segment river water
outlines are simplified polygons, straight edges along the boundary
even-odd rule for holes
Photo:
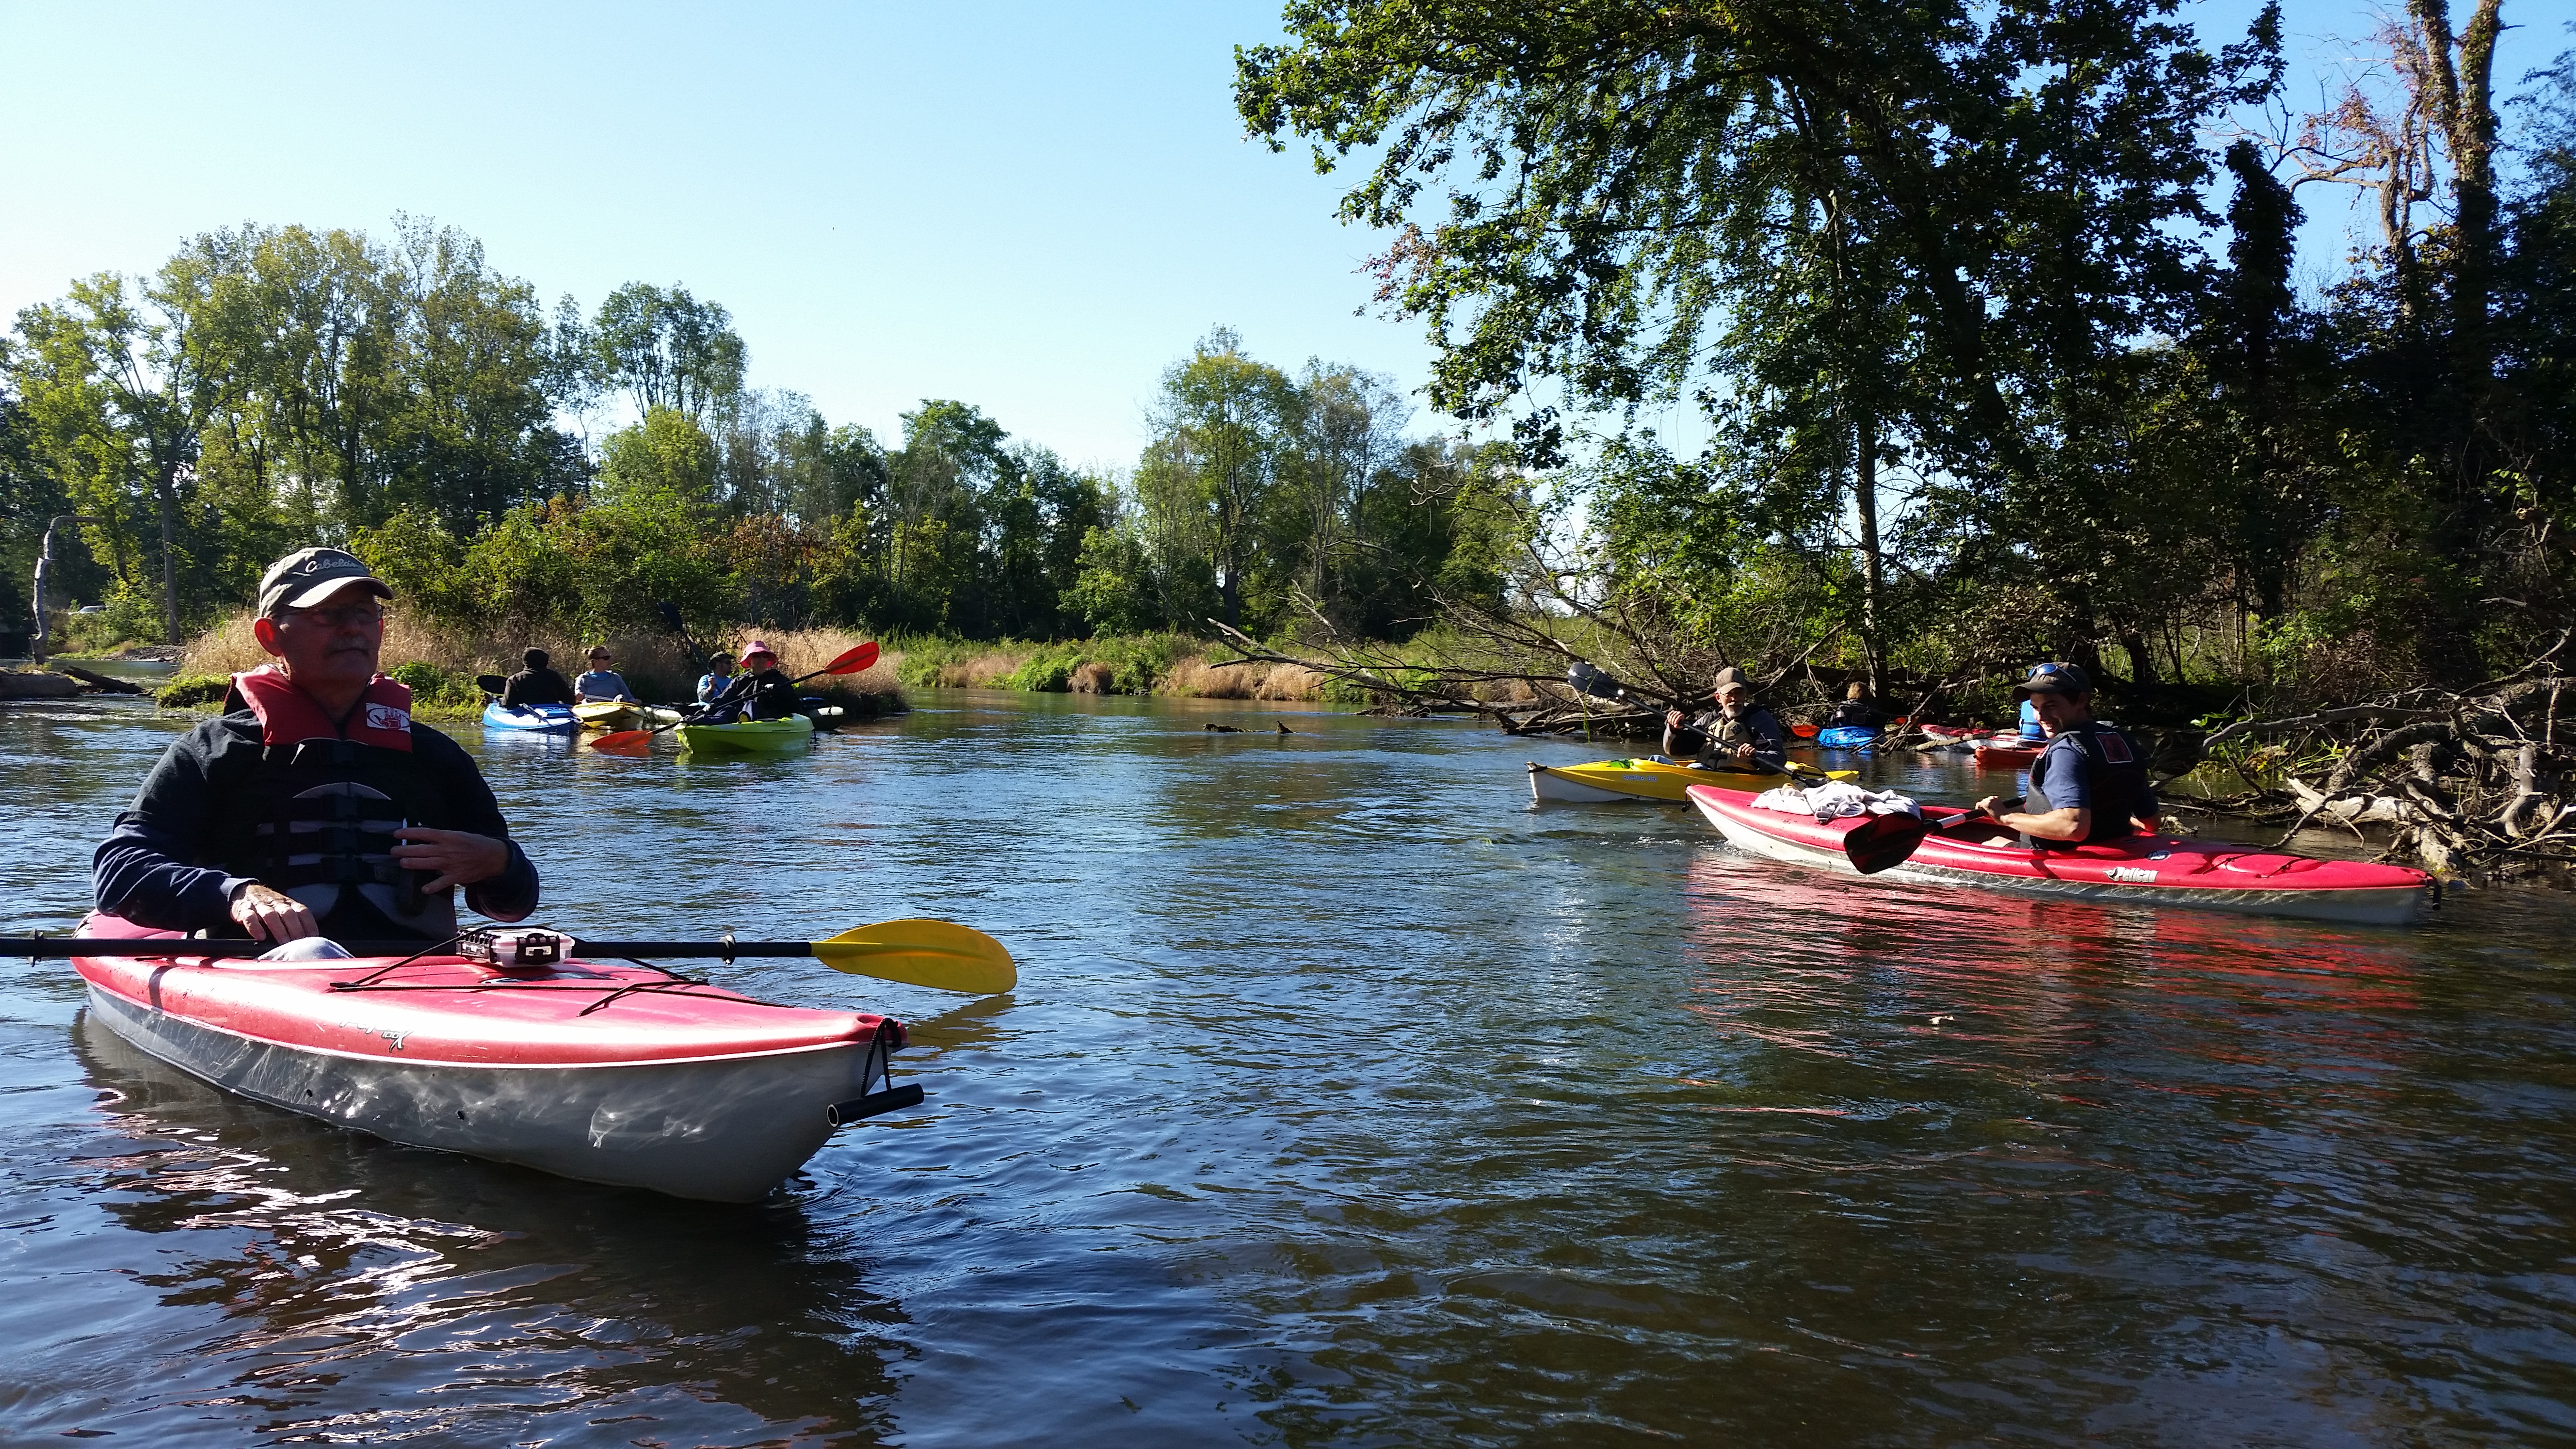
[[[809,960],[709,966],[724,983],[779,1001],[888,1011],[912,1023],[925,1107],[844,1132],[764,1206],[711,1208],[391,1145],[220,1096],[83,1025],[79,984],[60,963],[0,965],[0,1443],[505,1445],[2462,1444],[2576,1442],[2576,1052],[2567,897],[2477,892],[2407,931],[2148,912],[1822,877],[1732,854],[1679,807],[1531,805],[1520,766],[1611,753],[1452,722],[1375,720],[1209,703],[931,693],[914,713],[779,761],[628,760],[462,731],[547,879],[543,919],[596,934],[815,937],[873,919],[942,915],[998,935],[1021,960],[1020,990],[979,1002],[837,974]],[[85,702],[0,709],[0,927],[66,929],[86,905],[88,852],[184,717]],[[1910,765],[1884,776],[1943,800],[1980,793],[1967,771]]]

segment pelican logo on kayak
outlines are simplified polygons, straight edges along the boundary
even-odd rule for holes
[[[387,1042],[391,1051],[401,1052],[408,1032],[400,1029],[379,1029],[363,1023],[344,1021],[341,1026],[362,1036],[376,1036]]]
[[[2152,882],[2157,878],[2155,870],[2135,867],[2112,867],[2108,872],[2109,878],[2115,881],[2128,882]]]

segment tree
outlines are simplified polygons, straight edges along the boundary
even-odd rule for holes
[[[1294,389],[1282,372],[1242,355],[1237,334],[1221,326],[1201,341],[1191,357],[1168,368],[1150,418],[1157,435],[1152,462],[1160,483],[1149,506],[1190,511],[1204,518],[1208,559],[1217,579],[1219,618],[1230,627],[1241,622],[1244,580],[1258,516],[1271,501],[1295,408]]]
[[[626,391],[639,414],[657,406],[668,406],[696,419],[741,391],[748,356],[742,340],[731,328],[730,312],[719,304],[698,301],[677,283],[667,290],[633,281],[616,289],[602,302],[591,328],[592,361],[598,377],[609,387]]]
[[[144,290],[138,298],[121,275],[103,273],[74,285],[65,301],[26,308],[17,319],[23,346],[13,352],[14,378],[37,452],[97,521],[83,532],[129,583],[137,577],[127,543],[130,515],[147,505],[157,520],[163,639],[181,639],[179,514],[206,409],[204,380],[191,355],[186,313],[173,307],[167,294]]]
[[[1673,5],[1623,0],[1573,10],[1385,0],[1294,0],[1286,15],[1293,43],[1238,50],[1237,105],[1256,135],[1307,137],[1320,172],[1361,151],[1375,162],[1343,198],[1344,217],[1395,232],[1377,267],[1383,303],[1426,322],[1436,349],[1430,401],[1466,419],[1510,418],[1527,463],[1559,465],[1582,418],[1632,427],[1640,408],[1694,395],[1727,441],[1701,475],[1715,488],[1765,502],[1780,458],[1808,477],[1852,476],[1875,532],[1875,475],[1884,454],[1902,452],[1949,491],[1913,518],[1919,546],[2008,575],[2032,547],[2076,637],[2097,627],[2103,611],[2081,578],[2100,566],[2032,530],[2116,488],[2127,462],[2086,442],[2128,409],[2149,364],[2131,354],[2140,339],[2186,327],[2213,271],[2193,234],[2215,222],[2201,199],[2211,168],[2196,132],[2225,108],[2261,98],[2277,82],[2277,12],[2263,11],[2247,41],[2213,55],[2171,18],[2178,0],[2011,0],[2000,6]],[[1771,524],[1809,532],[1839,511],[1822,505]]]

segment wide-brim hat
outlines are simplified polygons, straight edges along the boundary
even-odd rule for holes
[[[774,660],[778,657],[775,650],[761,640],[754,639],[746,642],[738,657],[739,661],[747,662],[751,658],[760,654],[769,654]]]
[[[357,556],[337,548],[313,547],[292,552],[272,565],[262,577],[258,599],[259,614],[273,616],[279,608],[307,608],[356,583],[383,598],[393,598],[393,591]]]

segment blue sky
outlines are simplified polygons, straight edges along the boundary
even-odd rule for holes
[[[731,308],[750,349],[753,384],[807,392],[826,416],[896,434],[897,415],[925,397],[960,397],[1077,463],[1132,463],[1158,373],[1214,324],[1234,325],[1252,353],[1290,368],[1315,355],[1422,383],[1428,356],[1417,325],[1352,315],[1369,291],[1356,269],[1374,238],[1334,221],[1335,182],[1243,138],[1231,107],[1232,47],[1277,33],[1278,0],[1083,7],[1029,4],[659,5],[63,5],[0,0],[1,92],[0,316],[54,295],[79,273],[151,270],[189,233],[246,220],[381,230],[397,210],[459,226],[483,240],[496,267],[590,307],[622,281],[678,282]],[[2324,0],[2292,7],[2293,51],[2301,63],[2348,52],[2372,25],[2366,5]],[[2508,17],[2532,26],[2509,37],[2500,90],[2568,43],[2550,6],[2508,0]],[[2347,214],[2341,189],[2310,189],[2309,267],[2332,261]],[[2250,3],[2216,0],[2191,12],[2213,44],[2240,34]]]

